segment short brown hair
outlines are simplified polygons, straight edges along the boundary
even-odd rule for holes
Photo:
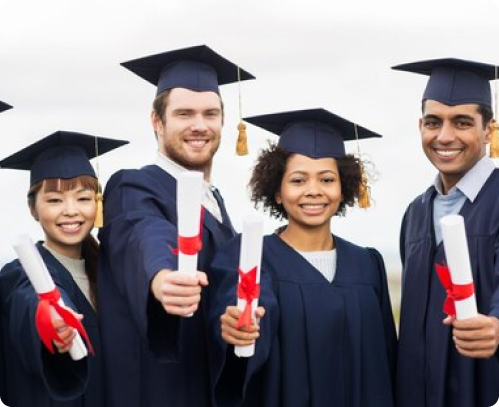
[[[161,122],[165,123],[165,119],[164,115],[172,89],[167,89],[155,97],[153,104],[153,110],[156,115],[160,118]],[[219,94],[222,112],[222,123],[224,118],[224,107],[223,100]]]

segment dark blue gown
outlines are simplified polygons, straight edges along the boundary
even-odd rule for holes
[[[329,283],[317,269],[275,234],[264,238],[260,304],[267,310],[260,324],[260,336],[256,343],[255,355],[248,359],[234,357],[233,346],[229,346],[221,339],[219,318],[226,306],[236,304],[237,271],[240,243],[239,237],[217,254],[212,267],[218,294],[212,308],[212,325],[215,331],[213,336],[218,345],[214,360],[215,394],[219,406],[291,407],[302,406],[389,407],[393,405],[392,381],[395,364],[396,337],[383,261],[378,252],[372,249],[361,248],[335,236],[337,255],[337,270],[333,282]]]
[[[442,324],[445,315],[442,309],[446,294],[436,275],[434,264],[446,260],[442,243],[436,246],[435,242],[433,220],[433,203],[436,192],[432,186],[421,196],[415,199],[408,208],[404,217],[401,234],[401,254],[403,266],[403,284],[397,374],[397,399],[399,407],[489,407],[499,399],[499,354],[487,360],[466,358],[458,354],[451,337],[451,328]],[[499,171],[495,170],[484,185],[473,203],[467,200],[459,213],[464,217],[478,308],[479,313],[499,317]]]
[[[104,406],[103,397],[104,388],[103,381],[103,371],[96,313],[69,273],[42,245],[38,244],[38,248],[56,285],[59,289],[66,305],[84,315],[83,323],[96,353],[79,361],[73,361],[68,354],[50,354],[40,341],[34,322],[34,317],[38,304],[38,297],[18,260],[5,265],[0,272],[0,316],[1,330],[0,334],[2,347],[0,351],[3,374],[2,402],[11,407],[97,407]]]
[[[192,318],[184,318],[168,315],[150,293],[150,283],[155,274],[163,268],[177,270],[177,258],[170,249],[177,247],[176,180],[158,166],[151,165],[138,170],[126,170],[116,173],[107,183],[105,197],[105,226],[98,235],[101,242],[98,285],[102,338],[106,369],[107,407],[135,406],[199,407],[211,405],[206,334],[205,312],[209,305],[209,287],[203,289],[201,306]],[[199,257],[199,270],[205,270],[216,249],[235,234],[222,202],[220,200],[224,223],[220,223],[206,210],[204,216],[203,249]]]

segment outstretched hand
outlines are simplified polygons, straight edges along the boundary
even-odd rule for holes
[[[199,271],[194,275],[163,269],[156,274],[151,283],[151,290],[155,298],[160,302],[167,313],[180,316],[189,316],[198,309],[201,298],[201,292],[203,287],[208,285],[208,280],[205,273]]]

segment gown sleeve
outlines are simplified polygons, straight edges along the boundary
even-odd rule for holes
[[[129,170],[119,172],[113,176],[107,184],[105,196],[105,214],[106,224],[99,234],[101,245],[101,257],[99,273],[106,273],[108,283],[115,285],[128,304],[134,322],[142,338],[148,341],[151,351],[159,357],[176,358],[176,347],[169,346],[176,343],[179,338],[179,318],[167,314],[151,293],[150,286],[153,277],[162,269],[177,270],[177,260],[171,249],[177,245],[177,234],[173,211],[175,207],[173,192],[165,190],[165,186],[140,171]]]
[[[380,288],[379,295],[380,307],[382,315],[386,342],[389,365],[392,379],[392,383],[394,384],[396,365],[397,336],[396,332],[388,286],[387,275],[382,256],[376,249],[370,249],[370,251],[375,258],[379,274]]]

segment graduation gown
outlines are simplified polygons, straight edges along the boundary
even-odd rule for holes
[[[57,260],[39,243],[37,246],[50,273],[66,305],[85,316],[82,322],[88,334],[95,351],[95,356],[89,356],[79,361],[73,361],[68,354],[50,353],[42,344],[35,326],[35,315],[38,304],[38,297],[18,260],[8,263],[0,272],[0,287],[1,361],[3,376],[2,401],[10,407],[103,407],[103,371],[96,313],[66,268]]]
[[[451,328],[442,324],[445,315],[442,309],[446,294],[437,277],[434,264],[446,260],[442,242],[436,247],[433,220],[433,202],[437,191],[432,187],[410,204],[404,217],[401,232],[401,255],[403,266],[403,284],[397,374],[397,399],[399,407],[489,407],[499,399],[499,354],[489,359],[472,359],[461,356],[456,350],[451,337]],[[472,270],[479,313],[499,317],[499,202],[498,198],[499,184],[499,171],[495,170],[483,186],[473,203],[467,199],[460,212],[465,222]]]
[[[331,284],[306,259],[280,239],[277,234],[264,237],[260,291],[260,304],[267,310],[260,322],[260,337],[256,340],[255,355],[250,358],[238,358],[234,356],[233,346],[229,346],[221,339],[219,318],[227,306],[236,303],[240,238],[217,254],[212,266],[218,295],[212,308],[213,337],[218,343],[214,366],[215,394],[219,406],[295,407],[302,406],[389,407],[393,405],[392,376],[395,366],[396,337],[383,261],[379,253],[373,249],[361,248],[335,236],[337,255],[337,268],[334,280]]]
[[[100,253],[98,285],[101,328],[106,370],[107,398],[106,407],[144,406],[211,406],[204,311],[209,307],[209,287],[203,289],[200,307],[191,318],[183,318],[167,314],[153,296],[150,290],[151,280],[160,269],[177,269],[177,257],[171,250],[177,247],[176,180],[155,164],[136,170],[123,170],[113,175],[106,185],[104,214],[105,226],[99,233]],[[220,223],[206,210],[202,236],[203,248],[199,256],[199,269],[204,270],[214,254],[215,250],[235,234],[221,199],[220,204],[224,222]]]

